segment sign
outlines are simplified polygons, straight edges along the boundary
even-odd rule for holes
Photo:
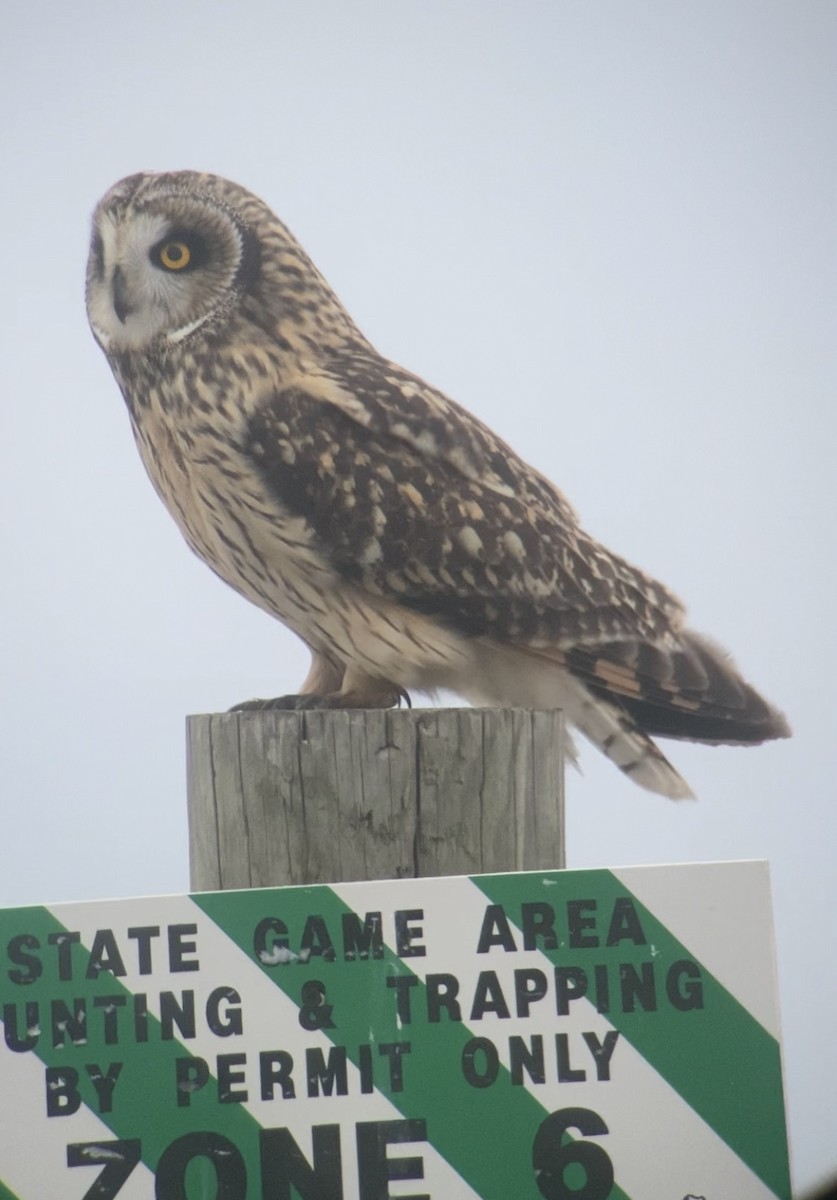
[[[0,910],[0,1200],[5,1200],[496,1200],[790,1200],[767,865],[740,863],[495,875],[242,891]]]

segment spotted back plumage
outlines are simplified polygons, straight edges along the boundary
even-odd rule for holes
[[[140,454],[155,486],[192,547],[227,583],[293,629],[312,650],[312,670],[299,696],[282,697],[276,705],[372,705],[393,703],[403,691],[446,688],[478,703],[563,707],[570,720],[638,783],[676,797],[689,791],[648,734],[714,742],[757,742],[788,734],[785,719],[743,681],[725,654],[683,627],[683,607],[669,590],[586,535],[563,495],[477,419],[425,382],[377,354],[288,230],[261,201],[230,181],[194,172],[135,175],[113,187],[96,209],[86,292],[91,325],[125,396]]]

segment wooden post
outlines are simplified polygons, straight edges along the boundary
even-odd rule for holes
[[[194,891],[362,880],[558,868],[564,866],[563,789],[563,721],[558,711],[454,708],[407,710],[270,711],[201,715],[188,718],[188,791],[191,885]]]

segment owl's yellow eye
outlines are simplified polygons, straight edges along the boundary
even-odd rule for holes
[[[180,271],[188,266],[192,257],[190,248],[184,241],[174,240],[164,243],[159,249],[159,261],[164,268],[173,271]]]
[[[149,259],[156,268],[175,273],[190,271],[205,264],[209,257],[209,248],[206,240],[198,231],[189,230],[171,229],[166,236],[149,249]]]

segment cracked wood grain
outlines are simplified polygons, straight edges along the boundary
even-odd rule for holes
[[[555,868],[564,866],[563,795],[563,722],[559,711],[454,708],[401,710],[263,711],[191,716],[187,723],[187,761],[191,883],[193,891]]]

